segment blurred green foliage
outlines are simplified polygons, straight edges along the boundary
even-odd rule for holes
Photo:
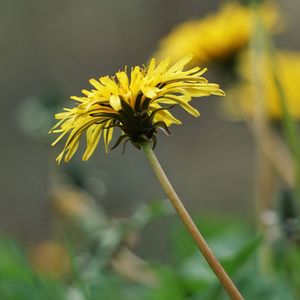
[[[17,119],[19,123],[20,127],[26,134],[32,138],[37,139],[49,141],[50,139],[47,133],[53,125],[54,125],[55,121],[53,116],[58,112],[61,106],[62,100],[66,98],[66,97],[58,88],[54,87],[47,87],[49,88],[44,88],[38,96],[31,96],[24,99],[21,104],[18,108],[17,113]]]
[[[25,299],[38,300],[43,299],[47,300],[64,299],[64,287],[62,283],[39,275],[33,270],[26,260],[25,256],[15,243],[2,237],[0,247],[0,298],[4,300],[8,299],[21,300]]]
[[[107,218],[101,209],[89,203],[86,212],[75,216],[64,217],[64,234],[61,239],[68,252],[70,270],[58,278],[44,272],[34,270],[24,252],[12,241],[2,237],[0,247],[0,290],[1,300],[53,299],[58,300],[95,300],[101,299],[112,300],[121,299],[136,300],[140,299],[153,300],[165,300],[169,299],[180,300],[203,300],[228,299],[213,273],[194,245],[192,240],[180,223],[175,222],[173,233],[169,246],[171,261],[167,264],[142,261],[142,272],[136,272],[142,259],[136,257],[133,253],[134,244],[131,237],[137,235],[143,228],[157,217],[170,214],[171,208],[164,202],[156,202],[146,206],[142,206],[128,220],[111,220]],[[280,253],[281,261],[272,273],[266,274],[260,270],[258,256],[262,244],[262,238],[257,236],[251,228],[241,220],[220,219],[222,218],[199,218],[197,224],[213,249],[219,259],[241,290],[246,299],[297,299],[292,294],[294,280],[294,287],[299,286],[300,270],[299,250],[295,248]],[[126,262],[125,272],[120,270],[117,265]],[[291,264],[293,269],[283,268],[283,264]],[[52,256],[44,253],[45,262]],[[134,271],[139,276],[133,277]]]

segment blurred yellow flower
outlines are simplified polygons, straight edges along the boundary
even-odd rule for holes
[[[199,116],[199,112],[189,104],[191,98],[212,95],[224,95],[218,84],[210,83],[202,76],[206,70],[197,67],[184,71],[185,66],[192,58],[191,54],[182,59],[171,67],[169,59],[162,60],[158,65],[153,58],[148,66],[141,67],[136,66],[131,69],[130,76],[126,70],[117,72],[114,77],[105,76],[98,79],[91,79],[90,84],[95,88],[91,90],[82,90],[83,97],[72,96],[71,98],[79,103],[73,108],[65,108],[63,112],[57,114],[55,118],[60,120],[50,132],[55,133],[61,133],[52,146],[68,133],[69,135],[63,150],[57,158],[58,163],[64,158],[65,162],[69,161],[77,150],[81,136],[86,132],[87,146],[82,158],[87,161],[93,153],[103,132],[104,142],[107,153],[113,134],[114,127],[119,127],[122,133],[115,146],[121,142],[130,140],[135,147],[140,148],[141,143],[152,141],[155,147],[157,129],[161,127],[167,134],[169,125],[182,123],[169,112],[170,107],[178,104],[189,113],[196,117]]]
[[[37,271],[54,277],[59,278],[65,275],[70,271],[70,262],[68,253],[66,248],[61,244],[57,242],[53,241],[46,241],[38,244],[31,249],[30,254],[30,260],[33,266]]]
[[[174,61],[190,52],[195,56],[189,65],[199,65],[208,64],[217,60],[223,60],[229,58],[244,47],[248,42],[252,33],[254,22],[254,15],[251,8],[234,2],[228,2],[217,13],[209,15],[203,19],[195,20],[191,20],[179,25],[161,41],[159,49],[156,55],[157,58],[170,56]],[[272,28],[277,23],[278,15],[277,10],[270,4],[264,4],[259,9],[266,28]]]
[[[297,87],[300,79],[300,52],[279,51],[276,56],[276,62],[279,73],[279,79],[285,94],[287,107],[291,115],[300,120],[300,89]],[[251,75],[249,52],[243,56],[242,55],[240,70],[241,74],[244,79],[243,83],[237,86],[228,92],[228,96],[224,102],[226,112],[229,112],[230,117],[237,119],[243,119],[249,117],[251,117],[255,109],[255,90],[258,88],[253,85],[253,78]],[[270,58],[264,57],[263,64],[260,68],[263,71],[261,75],[263,79],[261,83],[262,95],[262,101],[265,99],[264,105],[267,116],[271,119],[280,119],[282,114],[281,109],[279,94],[272,75],[272,70]]]

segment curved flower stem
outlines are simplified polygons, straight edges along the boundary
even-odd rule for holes
[[[196,243],[200,251],[216,275],[226,291],[231,298],[235,300],[240,300],[244,299],[235,285],[215,256],[202,235],[199,231],[188,212],[179,198],[167,177],[160,164],[151,147],[151,143],[144,143],[142,147],[152,167],[154,172],[158,179],[161,185],[185,226]]]

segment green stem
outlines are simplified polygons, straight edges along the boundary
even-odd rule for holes
[[[257,229],[264,234],[265,237],[264,242],[260,249],[259,256],[261,269],[265,275],[271,274],[273,269],[273,260],[271,244],[268,237],[270,228],[267,225],[263,219],[263,214],[272,208],[273,185],[274,179],[273,174],[274,172],[273,167],[264,150],[264,144],[270,137],[271,129],[266,113],[266,94],[263,77],[263,67],[265,63],[264,46],[264,38],[261,29],[261,23],[258,8],[254,2],[253,12],[254,14],[254,21],[255,27],[250,42],[250,52],[251,70],[253,79],[254,91],[254,97],[253,97],[255,108],[253,118],[253,125],[256,142],[256,166],[255,203]]]
[[[142,147],[149,161],[151,166],[161,185],[178,214],[185,226],[196,243],[200,251],[214,272],[228,294],[232,299],[236,300],[240,300],[244,299],[235,285],[215,256],[202,235],[199,231],[197,227],[172,186],[160,164],[151,147],[150,143],[144,143]]]
[[[282,121],[283,131],[288,145],[292,154],[295,166],[294,173],[294,183],[295,195],[299,202],[300,200],[300,145],[299,134],[296,122],[290,112],[288,108],[288,103],[286,95],[278,74],[280,74],[280,70],[278,70],[276,54],[276,50],[274,46],[271,38],[269,34],[265,28],[260,16],[255,9],[255,4],[254,6],[254,10],[256,13],[256,37],[259,33],[260,37],[260,45],[261,49],[265,52],[267,58],[270,62],[270,68],[272,79],[278,94],[278,97],[282,115]],[[257,61],[254,63],[258,64]]]
[[[299,134],[296,122],[295,121],[288,108],[286,95],[281,83],[279,79],[276,61],[276,57],[274,48],[270,40],[266,35],[267,45],[266,50],[271,62],[273,80],[278,93],[282,114],[282,118],[283,130],[289,147],[295,162],[295,176],[294,180],[296,197],[298,198],[298,201],[300,201],[300,149]]]

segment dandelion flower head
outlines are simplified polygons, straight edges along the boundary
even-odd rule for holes
[[[234,2],[227,2],[217,13],[209,15],[201,19],[187,21],[181,24],[168,34],[161,42],[156,56],[157,58],[169,56],[176,61],[178,58],[182,57],[188,53],[191,53],[195,56],[189,65],[206,65],[212,62],[217,61],[224,60],[232,56],[247,45],[252,33],[254,22],[254,15],[251,8]],[[270,3],[266,3],[259,8],[265,27],[271,30],[277,22],[278,16],[277,10]]]
[[[56,119],[60,120],[50,132],[60,134],[52,145],[54,145],[68,134],[63,150],[57,158],[58,163],[63,159],[67,162],[72,158],[78,148],[82,136],[86,135],[86,149],[83,155],[82,160],[88,160],[95,150],[102,135],[106,151],[108,152],[115,128],[121,129],[121,134],[113,148],[123,142],[131,141],[134,146],[140,149],[141,144],[150,141],[156,146],[156,133],[159,128],[168,134],[170,124],[181,124],[181,121],[174,117],[170,111],[171,107],[178,105],[195,117],[199,116],[199,111],[190,105],[191,98],[213,95],[224,95],[218,84],[210,83],[202,76],[206,70],[195,67],[184,71],[185,65],[192,59],[191,55],[185,57],[173,65],[170,65],[170,59],[161,60],[158,65],[153,57],[148,66],[141,67],[137,66],[133,67],[129,73],[126,69],[118,72],[112,77],[106,76],[95,79],[89,81],[93,88],[92,90],[82,90],[83,96],[72,96],[71,99],[76,101],[77,105],[72,108],[65,108],[63,112],[56,114]]]
[[[240,71],[243,82],[234,87],[228,93],[228,98],[224,101],[225,111],[231,118],[239,120],[251,117],[255,111],[255,96],[257,87],[254,86],[253,77],[251,76],[250,57],[251,53],[248,52],[242,56],[240,67]],[[300,52],[283,51],[279,51],[276,56],[277,68],[279,72],[279,80],[285,94],[286,104],[290,114],[296,119],[300,119],[300,90],[297,88],[300,77]],[[264,57],[262,66],[260,66],[262,73],[262,83],[260,87],[262,90],[262,102],[263,100],[266,113],[269,119],[277,120],[282,117],[282,111],[280,103],[280,97],[272,73],[272,63],[268,57]]]

